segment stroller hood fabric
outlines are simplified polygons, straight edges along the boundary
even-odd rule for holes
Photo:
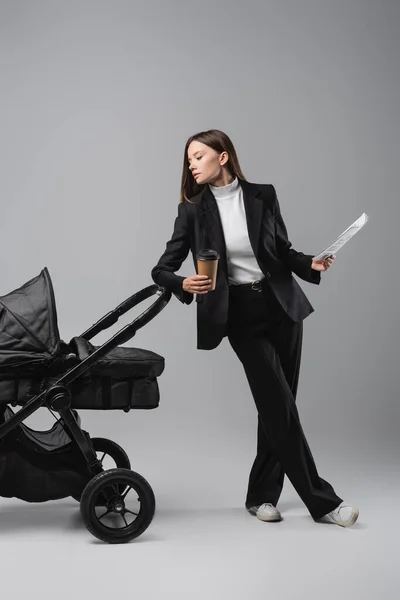
[[[60,339],[58,327],[54,293],[50,277],[47,268],[44,268],[39,275],[5,296],[0,296],[0,373],[19,367],[24,369],[46,363],[59,351]]]

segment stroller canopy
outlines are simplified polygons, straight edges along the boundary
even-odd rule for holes
[[[54,294],[49,272],[45,267],[38,276],[32,279],[17,289],[4,296],[0,296],[0,373],[14,367],[27,367],[32,364],[45,363],[57,353],[60,343]]]

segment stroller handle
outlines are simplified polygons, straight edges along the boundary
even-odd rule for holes
[[[107,328],[118,321],[119,317],[142,301],[155,294],[160,296],[149,308],[144,311],[129,324],[124,327],[86,358],[81,363],[69,370],[57,381],[55,385],[68,385],[74,381],[93,366],[99,359],[103,357],[116,347],[130,340],[137,333],[135,332],[153,319],[168,303],[171,297],[171,291],[156,284],[153,284],[141,290],[122,303],[115,309],[106,315],[80,336],[88,340],[92,338],[98,333]]]
[[[137,324],[132,334],[132,337],[137,330],[145,325],[159,313],[169,301],[171,297],[171,292],[155,284],[153,284],[141,290],[130,297],[119,305],[112,311],[108,313],[82,334],[79,337],[89,340],[96,336],[100,332],[107,329],[118,322],[119,318],[139,303],[157,293],[160,297],[145,311],[134,320],[129,327]],[[118,345],[125,342],[119,342]]]

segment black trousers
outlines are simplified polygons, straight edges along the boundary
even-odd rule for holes
[[[282,309],[268,285],[268,280],[263,279],[261,292],[248,287],[231,285],[230,290],[227,335],[229,342],[243,365],[258,413],[257,454],[250,473],[246,501],[246,508],[268,502],[276,506],[281,493],[285,474],[289,479],[312,516],[316,520],[337,507],[343,501],[336,494],[330,484],[319,476],[312,454],[304,434],[295,402],[298,384],[301,356],[303,322],[293,322]]]

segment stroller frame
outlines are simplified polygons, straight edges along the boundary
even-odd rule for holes
[[[0,442],[7,434],[18,426],[39,408],[44,406],[60,414],[63,420],[63,425],[82,453],[91,476],[93,477],[104,471],[102,464],[98,459],[95,451],[91,446],[80,426],[71,407],[71,395],[68,386],[80,377],[109,352],[134,337],[137,331],[151,320],[164,308],[171,298],[171,291],[154,284],[137,292],[108,313],[83,333],[80,337],[89,340],[118,322],[119,318],[138,304],[153,295],[158,294],[158,298],[153,304],[76,366],[72,367],[47,389],[32,398],[16,413],[0,426]]]

